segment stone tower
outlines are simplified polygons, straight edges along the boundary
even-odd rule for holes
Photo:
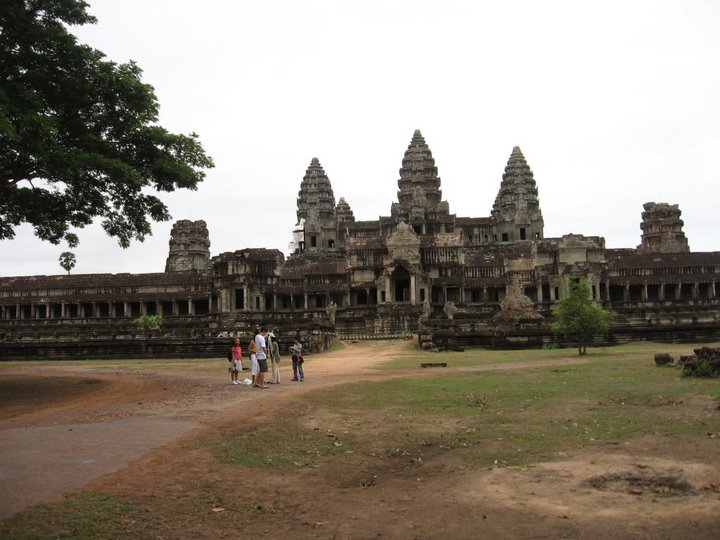
[[[208,266],[210,255],[210,243],[208,229],[205,221],[179,220],[173,225],[169,242],[169,252],[166,262],[165,272],[197,270],[205,271]]]
[[[404,221],[410,225],[417,234],[429,234],[451,230],[454,216],[450,216],[448,203],[442,200],[441,183],[433,156],[420,131],[416,130],[402,160],[402,167],[399,171],[400,177],[398,181],[398,202],[392,204],[391,213],[394,222]]]
[[[343,197],[341,197],[336,207],[335,212],[338,222],[338,224],[346,222],[355,222],[354,214],[350,206]]]
[[[350,206],[345,199],[341,197],[336,207],[335,212],[337,220],[337,231],[338,247],[344,250],[346,247],[346,240],[348,236],[348,228],[346,224],[355,222],[354,214]]]
[[[539,204],[537,187],[532,172],[525,159],[519,147],[515,146],[507,163],[498,194],[495,200],[491,214],[494,224],[494,234],[498,242],[512,242],[537,239],[543,238],[544,223]]]
[[[690,251],[687,239],[683,230],[684,222],[680,219],[681,213],[677,204],[647,202],[643,206],[641,229],[642,230],[641,243],[637,248],[640,253],[686,253]]]
[[[335,212],[335,199],[330,181],[317,158],[313,158],[303,178],[297,200],[297,224],[303,223],[303,239],[299,247],[301,252],[335,251],[339,249],[337,238],[337,220]]]

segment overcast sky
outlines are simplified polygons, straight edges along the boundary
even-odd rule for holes
[[[359,221],[389,215],[391,203],[397,200],[398,169],[415,129],[420,129],[436,160],[444,199],[458,217],[488,217],[512,148],[520,145],[537,182],[547,238],[570,233],[603,236],[609,248],[638,246],[642,205],[649,201],[679,204],[692,251],[720,251],[720,59],[720,1],[561,1],[297,0],[214,1],[180,0],[89,0],[98,24],[73,29],[80,39],[118,62],[136,61],[144,71],[143,80],[154,87],[161,106],[160,124],[176,133],[196,132],[216,164],[198,190],[162,195],[174,219],[206,220],[209,229],[212,255],[247,247],[287,249],[296,219],[296,200],[302,179],[313,157],[317,157],[331,180],[336,200],[344,196]],[[123,250],[97,226],[80,230],[75,273],[164,271],[172,222],[154,224],[152,238]],[[67,247],[40,242],[23,226],[12,241],[0,241],[0,275],[63,274],[57,259]]]

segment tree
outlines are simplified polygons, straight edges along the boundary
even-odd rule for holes
[[[160,329],[162,325],[162,318],[157,315],[144,315],[134,320],[135,325],[139,331],[151,335]]]
[[[65,26],[92,23],[96,20],[86,11],[88,4],[81,0],[3,0],[0,4],[0,239],[14,238],[14,228],[23,223],[31,224],[38,237],[56,244],[68,236],[71,227],[83,228],[99,217],[105,231],[126,248],[133,239],[141,241],[152,231],[148,220],[165,221],[171,218],[164,203],[150,192],[171,192],[178,188],[195,189],[213,163],[200,144],[196,134],[184,135],[173,134],[157,124],[159,106],[153,88],[141,81],[141,69],[133,62],[118,64],[104,59],[102,52],[78,43]]]
[[[553,313],[556,319],[554,325],[556,332],[567,339],[575,342],[581,355],[586,354],[586,348],[595,336],[606,333],[610,326],[613,317],[613,313],[590,299],[590,287],[586,279],[567,281],[568,295],[553,306]]]
[[[71,269],[75,268],[76,262],[76,257],[74,253],[67,251],[60,254],[59,263],[62,268],[66,270],[69,276]]]

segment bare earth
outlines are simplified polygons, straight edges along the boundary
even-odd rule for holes
[[[696,539],[720,537],[720,437],[687,440],[652,437],[597,451],[560,452],[556,459],[524,469],[500,467],[467,469],[462,460],[432,447],[425,450],[423,463],[412,466],[390,465],[382,469],[330,465],[319,469],[273,470],[225,466],[195,441],[224,428],[241,426],[249,430],[287,412],[288,400],[310,390],[345,382],[385,378],[374,366],[404,353],[404,342],[371,342],[350,345],[341,352],[311,357],[306,364],[307,381],[291,383],[287,359],[282,370],[282,384],[266,390],[231,385],[220,367],[216,377],[175,373],[172,369],[151,373],[122,373],[111,363],[92,366],[53,366],[38,372],[31,364],[19,367],[0,366],[0,519],[35,504],[61,499],[64,494],[82,489],[152,497],[170,515],[176,513],[153,538],[325,538],[346,539],[385,538],[443,539],[486,538],[601,538]],[[202,485],[227,493],[227,506],[236,498],[252,506],[250,519],[237,520],[222,508],[223,501],[205,501],[202,495]],[[665,497],[632,486],[659,478],[681,480],[689,495]],[[438,376],[435,370],[417,370],[401,376]],[[520,369],[523,365],[474,367],[473,369]],[[324,423],[322,418],[310,418],[308,422]],[[580,358],[555,363],[583,362]],[[193,519],[200,512],[207,518]]]

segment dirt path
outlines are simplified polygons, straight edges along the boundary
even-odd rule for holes
[[[245,537],[292,538],[562,538],[715,538],[720,518],[720,444],[717,438],[690,442],[652,437],[600,451],[585,449],[559,454],[555,460],[522,470],[517,468],[466,469],[463,462],[441,452],[421,467],[391,472],[330,469],[272,473],[265,470],[245,470],[241,481],[207,469],[213,460],[191,443],[199,437],[229,426],[241,426],[250,430],[285,412],[288,400],[308,390],[352,381],[382,379],[390,375],[375,368],[389,359],[407,354],[403,342],[365,342],[351,345],[338,354],[330,353],[309,358],[306,364],[307,379],[304,383],[291,382],[288,362],[282,367],[282,384],[266,390],[231,385],[220,368],[217,376],[178,374],[171,370],[153,373],[121,373],[117,365],[54,367],[28,377],[28,367],[0,367],[0,518],[39,502],[49,501],[82,487],[153,496],[162,492],[170,502],[199,497],[196,491],[187,492],[187,483],[198,477],[229,494],[245,489],[264,508],[273,508],[280,497],[283,507],[294,509],[291,517],[269,511],[265,518],[242,528]],[[188,538],[188,527],[195,526],[194,537],[237,537],[237,529],[226,529],[220,514],[216,522],[204,520],[201,524],[184,521],[182,515],[167,525],[163,538]],[[649,490],[633,491],[632,482],[674,477],[694,487],[693,497],[662,497]],[[583,358],[475,367],[471,370],[514,369],[585,362]],[[437,377],[436,370],[415,370],[391,376]],[[307,485],[312,485],[314,500],[307,505]],[[588,482],[603,482],[603,489],[594,489]],[[357,487],[371,483],[372,490]]]
[[[151,373],[124,373],[110,361],[104,365],[82,366],[49,366],[40,373],[34,363],[18,367],[0,366],[0,519],[31,505],[55,499],[67,492],[77,490],[91,481],[120,470],[149,452],[178,438],[230,418],[248,416],[250,403],[259,402],[265,411],[280,405],[284,397],[296,395],[300,392],[353,379],[379,376],[372,367],[403,353],[404,342],[368,342],[347,348],[340,354],[326,354],[308,357],[306,379],[303,383],[290,381],[292,372],[287,357],[281,370],[281,383],[266,390],[230,385],[220,366],[217,376],[177,374],[171,371]]]

